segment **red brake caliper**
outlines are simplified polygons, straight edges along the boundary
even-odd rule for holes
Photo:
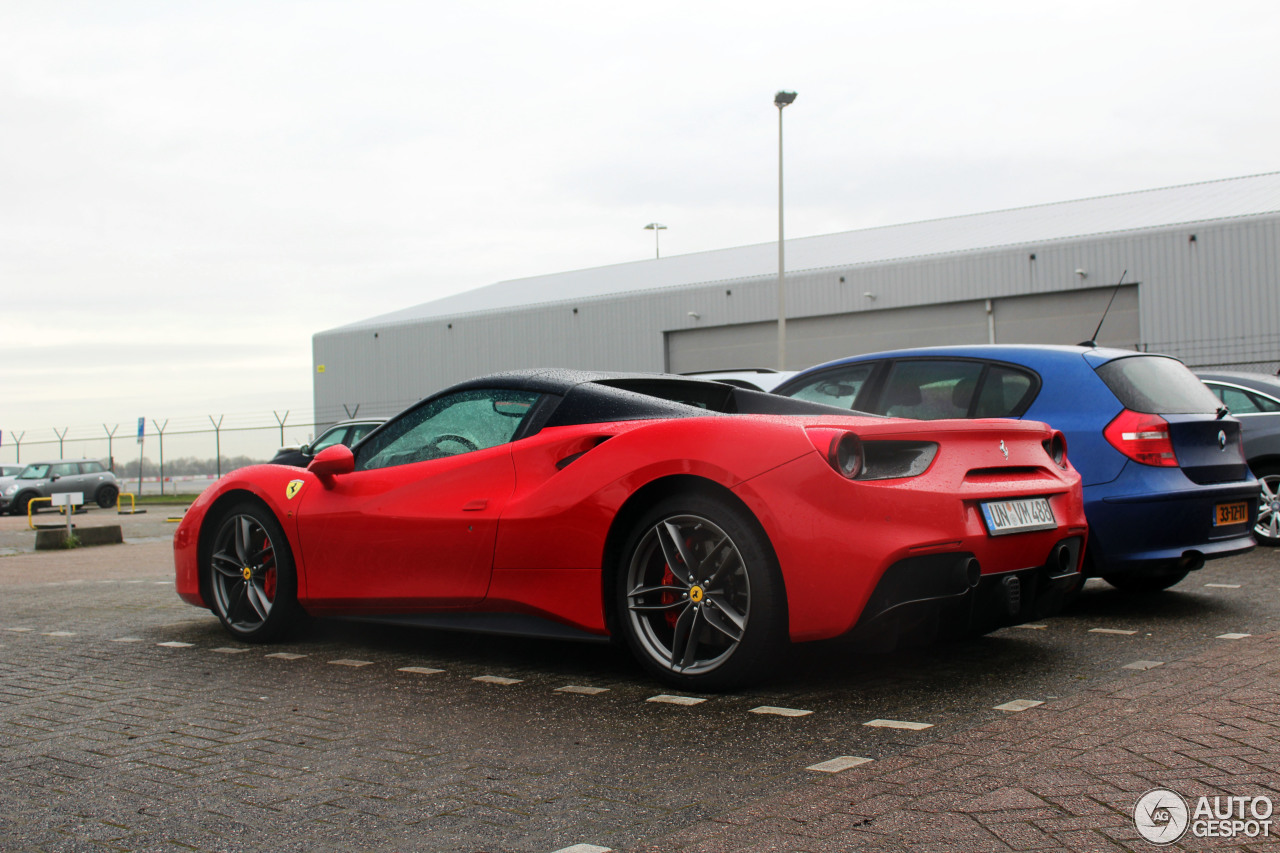
[[[664,565],[664,573],[662,579],[662,586],[674,586],[676,581],[674,574],[671,571],[669,566]],[[660,600],[663,605],[673,605],[678,601],[675,593],[671,591],[665,591],[661,593]],[[664,615],[669,627],[674,628],[678,620],[678,612],[673,608],[665,611]]]
[[[274,549],[272,548],[264,557],[264,562],[267,566],[267,570],[264,578],[264,591],[268,600],[273,602],[276,589],[277,572],[274,563]]]

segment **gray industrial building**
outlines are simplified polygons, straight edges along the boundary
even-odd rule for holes
[[[1102,344],[1174,354],[1189,364],[1274,372],[1280,363],[1280,172],[1268,174],[787,240],[787,369],[797,369],[841,356],[903,346],[999,342],[1075,343],[1090,338],[1111,296],[1116,297],[1098,339]],[[453,382],[496,370],[538,366],[682,372],[777,365],[777,244],[768,243],[506,281],[319,333],[313,337],[315,418],[323,424],[351,415],[388,415]]]

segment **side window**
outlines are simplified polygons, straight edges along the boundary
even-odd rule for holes
[[[1280,403],[1273,399],[1262,395],[1250,394],[1251,399],[1256,407],[1258,412],[1264,412],[1269,413],[1276,412],[1280,412]]]
[[[1260,410],[1253,396],[1241,390],[1229,387],[1217,387],[1212,389],[1222,400],[1232,414],[1250,414],[1259,412]]]
[[[997,365],[991,365],[984,380],[974,414],[977,418],[1000,417],[1010,417],[1024,410],[1022,403],[1032,389],[1033,381],[1031,376],[1022,371]]]
[[[57,463],[52,466],[51,475],[61,477],[79,475],[78,465],[75,463]]]
[[[878,410],[888,416],[928,420],[966,417],[983,367],[982,362],[955,360],[902,360],[894,363],[886,380]]]
[[[431,400],[395,420],[368,442],[360,446],[356,461],[356,470],[370,470],[448,457],[496,446],[511,441],[538,398],[538,393],[503,389],[478,389],[459,392]]]
[[[94,461],[80,463],[80,471],[84,474],[95,474],[104,473],[105,469],[100,462]]]
[[[376,427],[376,424],[359,424],[351,427],[351,431],[347,444],[352,447]]]
[[[311,446],[310,449],[312,455],[326,448],[340,443],[344,443],[343,440],[348,433],[349,427],[341,427],[333,428],[320,436]]]
[[[801,400],[852,409],[855,401],[863,386],[874,370],[876,362],[857,364],[825,372],[808,383],[788,392],[788,396]]]

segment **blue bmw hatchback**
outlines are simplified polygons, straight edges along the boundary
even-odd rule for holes
[[[1083,478],[1085,511],[1090,527],[1085,564],[1086,574],[1100,576],[1125,591],[1154,591],[1169,588],[1209,559],[1242,553],[1255,547],[1251,532],[1256,520],[1258,485],[1245,462],[1239,424],[1182,362],[1167,356],[1087,346],[991,345],[930,347],[860,355],[809,368],[778,387],[775,393],[883,415],[924,419],[1011,417],[1045,421],[1065,434],[1071,460]]]

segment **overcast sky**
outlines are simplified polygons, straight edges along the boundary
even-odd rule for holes
[[[1280,6],[1272,2],[823,2],[537,2],[82,2],[0,0],[0,454],[11,462],[13,430],[31,441],[64,430],[101,435],[104,422],[130,434],[139,415],[197,428],[224,414],[227,424],[272,423],[272,410],[310,417],[313,333],[497,281],[653,257],[652,220],[664,223],[664,256],[776,240],[777,89],[799,92],[786,114],[786,233],[796,237],[1274,171],[1280,167]]]

